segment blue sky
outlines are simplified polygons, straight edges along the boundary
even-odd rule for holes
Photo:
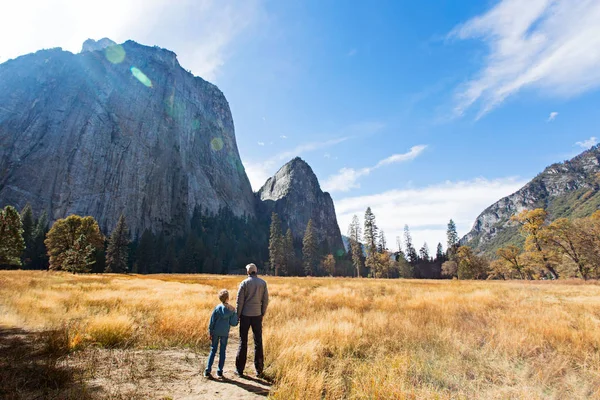
[[[28,0],[0,6],[0,61],[46,47],[60,47],[77,53],[85,39],[107,36],[118,42],[130,39],[175,50],[182,66],[220,86],[232,108],[240,154],[255,190],[284,163],[298,154],[310,163],[323,186],[334,198],[341,230],[344,234],[354,212],[361,216],[370,204],[392,248],[405,223],[409,225],[417,247],[427,240],[431,249],[445,240],[445,224],[454,217],[461,235],[467,232],[478,214],[488,205],[513,192],[549,164],[570,158],[595,143],[600,123],[600,23],[600,2],[591,0],[411,1],[218,1],[115,0],[80,2],[69,0],[38,1]]]

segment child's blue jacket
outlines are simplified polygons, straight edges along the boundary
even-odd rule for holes
[[[231,311],[227,309],[224,304],[220,304],[215,307],[212,313],[209,324],[209,335],[214,336],[228,336],[229,334],[230,326],[238,326],[238,317],[236,311]]]

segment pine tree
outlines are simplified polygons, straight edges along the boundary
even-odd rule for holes
[[[445,260],[445,256],[442,245],[441,243],[438,243],[436,251],[436,256],[435,261],[438,262],[444,262]]]
[[[459,246],[459,241],[455,223],[451,218],[447,227],[447,255],[450,260],[453,260],[456,254],[456,252]]]
[[[48,261],[47,250],[44,242],[49,229],[48,224],[47,212],[44,210],[36,222],[33,230],[31,247],[25,251],[30,255],[29,269],[48,269]]]
[[[420,259],[423,261],[428,262],[430,261],[429,250],[427,243],[425,242],[423,246],[421,248],[419,252]]]
[[[296,258],[295,253],[293,241],[293,237],[292,232],[290,228],[288,228],[284,240],[284,247],[285,265],[285,269],[284,273],[291,274],[294,269],[295,262]]]
[[[360,271],[363,266],[363,259],[362,246],[360,242],[361,238],[361,230],[360,223],[358,217],[354,215],[351,223],[348,230],[348,234],[350,243],[350,247],[352,262],[353,266],[356,271],[356,276],[360,278]]]
[[[23,264],[25,266],[29,266],[30,261],[32,257],[31,253],[33,236],[35,227],[35,223],[31,206],[28,203],[21,212],[21,218],[23,229],[23,238],[25,242],[25,249],[22,256]]]
[[[312,218],[308,222],[307,226],[303,240],[303,253],[304,271],[307,276],[315,275],[314,274],[319,261],[318,246],[313,227]]]
[[[370,269],[376,268],[376,260],[375,255],[377,252],[377,241],[378,235],[377,228],[374,215],[372,212],[370,207],[368,207],[365,213],[364,228],[364,239],[365,243],[366,257],[365,266]]]
[[[269,262],[274,271],[275,275],[278,276],[280,271],[281,266],[285,263],[285,257],[284,238],[282,233],[281,222],[278,215],[273,211],[271,219],[269,247]]]
[[[21,256],[25,247],[25,242],[23,238],[23,228],[20,216],[16,209],[11,206],[7,206],[2,210],[0,210],[0,265],[15,266],[21,266]]]
[[[81,217],[77,215],[72,215],[64,219],[60,219],[55,222],[47,235],[45,242],[50,258],[50,269],[55,270],[64,270],[72,272],[88,272],[91,265],[95,262],[93,258],[93,253],[99,249],[103,249],[104,243],[104,238],[96,221],[91,216]]]
[[[387,250],[387,245],[385,235],[383,230],[380,230],[379,234],[379,238],[377,246],[377,252],[381,254],[385,253],[388,249]]]
[[[106,267],[105,272],[114,272],[123,273],[127,272],[128,266],[129,242],[129,232],[123,215],[121,215],[114,230],[113,231],[110,237],[106,255]]]
[[[402,246],[402,244],[400,236],[396,236],[396,242],[398,249],[398,253],[403,253]]]
[[[405,249],[405,255],[408,262],[412,264],[416,263],[418,260],[418,256],[416,250],[413,246],[412,241],[412,237],[411,237],[408,225],[405,225],[404,229]]]

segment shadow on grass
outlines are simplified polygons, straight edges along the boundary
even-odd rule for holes
[[[0,399],[47,398],[88,399],[92,397],[89,388],[85,386],[82,371],[68,365],[65,359],[68,353],[68,339],[63,331],[32,332],[21,329],[0,327]]]

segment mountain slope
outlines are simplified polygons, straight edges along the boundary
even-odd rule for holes
[[[600,208],[600,188],[599,183],[600,165],[600,146],[596,146],[567,161],[551,165],[517,192],[500,200],[483,211],[476,220],[471,231],[461,239],[461,243],[471,246],[484,253],[493,254],[497,248],[510,244],[522,244],[523,240],[519,235],[517,226],[510,222],[510,217],[526,209],[543,208],[547,210],[551,220],[562,217],[582,217],[590,215]]]
[[[138,236],[146,229],[171,234],[185,229],[195,205],[212,212],[227,205],[236,215],[254,215],[256,206],[254,195],[240,159],[235,138],[233,120],[227,100],[217,87],[185,71],[179,64],[174,52],[156,47],[147,47],[131,41],[115,47],[108,38],[98,42],[87,41],[79,55],[57,49],[43,50],[0,64],[0,205],[11,204],[20,208],[29,202],[36,213],[47,210],[52,221],[70,214],[93,215],[105,232],[110,232],[122,212],[125,216],[133,236]]]
[[[257,194],[261,202],[261,213],[266,216],[275,211],[282,220],[284,232],[290,227],[294,238],[301,240],[304,235],[309,219],[312,219],[319,244],[326,244],[325,251],[335,254],[344,252],[344,246],[336,217],[333,201],[329,193],[322,191],[317,178],[309,165],[297,156],[281,168],[273,177],[269,178]]]

